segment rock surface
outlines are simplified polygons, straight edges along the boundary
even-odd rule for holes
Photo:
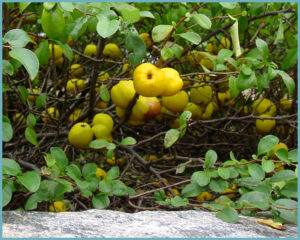
[[[56,213],[36,212],[8,211],[3,212],[2,219],[2,237],[6,238],[103,238],[154,238],[158,237],[165,238],[262,238],[266,237],[271,238],[297,238],[297,226],[293,225],[286,225],[288,230],[282,231],[276,230],[264,225],[259,224],[252,218],[240,216],[238,224],[230,224],[216,218],[214,213],[193,210],[185,211],[144,211],[132,214],[108,210],[90,210],[81,212],[70,212]]]

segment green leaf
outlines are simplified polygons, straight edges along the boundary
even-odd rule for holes
[[[278,199],[280,200],[276,200],[275,203],[276,204],[274,207],[276,208],[276,205],[282,207],[284,208],[279,208],[276,209],[280,212],[280,217],[285,219],[286,220],[295,224],[297,224],[298,216],[298,205],[296,201],[289,199]],[[284,209],[282,209],[285,208],[294,208],[294,210]]]
[[[97,168],[97,164],[95,163],[87,163],[83,166],[82,170],[82,174],[85,179],[87,179],[90,175],[94,174],[92,175],[96,175]]]
[[[73,52],[71,48],[67,43],[63,44],[59,41],[56,41],[56,43],[60,46],[62,50],[64,55],[67,57],[70,62],[72,62],[73,58]]]
[[[267,59],[269,51],[268,49],[268,45],[264,40],[257,38],[256,41],[256,45],[259,51],[262,53],[263,59]]]
[[[27,117],[27,124],[28,126],[33,128],[36,124],[36,120],[35,116],[31,113],[29,113]]]
[[[180,36],[182,38],[187,40],[192,43],[197,45],[201,42],[201,38],[200,35],[194,32],[185,32],[187,33],[182,33],[177,35]]]
[[[2,65],[3,73],[4,75],[8,75],[12,76],[14,73],[14,68],[12,64],[7,60],[2,60]],[[8,88],[4,88],[4,85],[2,88],[2,92],[9,90],[12,90],[5,85]]]
[[[22,12],[32,3],[30,2],[21,2],[17,5],[19,5],[19,9],[20,13],[24,13]]]
[[[227,9],[233,9],[237,6],[237,2],[219,2],[219,4],[223,7]]]
[[[103,194],[99,193],[93,197],[92,200],[93,207],[97,209],[104,209],[109,206],[110,202],[109,198],[107,198],[109,197]]]
[[[191,183],[197,183],[200,187],[205,186],[209,184],[210,181],[210,177],[211,178],[209,174],[202,171],[196,171],[198,172],[194,172],[191,177]]]
[[[178,140],[180,133],[177,129],[171,129],[166,132],[164,140],[164,144],[165,148],[169,148],[170,147]]]
[[[240,184],[238,185],[245,185],[247,187],[254,187],[260,184],[261,182],[260,180],[255,178],[249,177],[245,177],[239,180],[239,182]]]
[[[48,10],[45,8],[42,13],[41,20],[42,28],[45,33],[49,38],[54,39],[59,39],[64,35],[65,29],[65,19],[62,11],[58,5],[56,5],[56,6]]]
[[[12,185],[10,184],[4,184],[6,185],[2,187],[2,207],[6,206],[11,200],[12,196]]]
[[[249,76],[244,74],[243,71],[240,71],[240,72],[237,79],[237,86],[240,91],[242,91],[250,88],[256,85],[257,82],[255,72],[252,72],[251,76],[250,74]]]
[[[140,13],[138,9],[136,8],[129,9],[125,8],[121,10],[122,18],[123,16],[124,21],[126,21],[130,24],[137,22],[140,20]]]
[[[3,40],[4,43],[8,43],[10,44],[12,48],[22,48],[26,46],[28,42],[32,42],[35,43],[24,30],[18,29],[13,29],[9,31],[4,35]]]
[[[221,179],[212,179],[209,184],[209,187],[212,191],[220,193],[225,191],[228,187],[228,182]]]
[[[296,176],[294,171],[290,170],[283,170],[278,172],[277,172],[271,177],[270,182],[273,183],[277,182],[293,180],[294,179],[298,177]]]
[[[279,42],[284,40],[284,30],[282,22],[282,18],[278,18],[279,24],[279,25],[275,41],[274,42],[275,45],[279,43]]]
[[[154,42],[159,42],[163,40],[168,36],[171,31],[172,31],[173,27],[172,25],[157,25],[159,26],[155,26],[152,30],[152,38]]]
[[[37,207],[37,203],[42,201],[45,199],[38,194],[36,193],[33,194],[27,199],[25,206],[25,209],[26,211],[36,209]]]
[[[115,166],[113,167],[107,172],[106,177],[110,178],[111,179],[117,179],[115,178],[119,177],[119,167]]]
[[[50,151],[52,155],[56,161],[56,163],[60,169],[60,170],[64,171],[68,164],[68,159],[65,153],[61,148],[57,147],[52,147],[51,146]]]
[[[298,187],[297,180],[292,180],[294,181],[287,182],[287,183],[280,191],[281,194],[286,197],[291,198],[298,198],[298,190],[297,192]]]
[[[260,139],[260,140],[258,144],[258,148],[257,153],[259,155],[266,153],[270,151],[278,144],[279,140],[276,136],[271,135],[267,135]]]
[[[104,11],[100,14],[97,15],[98,21],[96,29],[99,35],[104,38],[107,38],[113,35],[119,28],[120,20],[115,19],[118,18],[116,14],[111,10],[107,10],[109,11]]]
[[[256,207],[264,211],[268,209],[270,205],[269,202],[269,200],[266,194],[258,191],[253,191],[243,194],[239,200],[242,206],[248,207],[248,206],[252,207]]]
[[[256,163],[252,164],[249,164],[248,167],[249,174],[252,175],[250,176],[259,180],[263,180],[265,176],[265,173],[262,168],[261,165],[260,165]]]
[[[37,137],[36,133],[32,127],[27,127],[25,131],[25,137],[29,142],[37,147],[38,147],[39,143],[38,145]]]
[[[296,64],[297,64],[298,55],[297,52],[297,47],[295,48],[289,49],[285,52],[287,52],[287,56],[283,59],[281,66],[282,71],[283,70],[286,70],[290,68]]]
[[[274,161],[268,160],[263,158],[262,161],[262,168],[264,172],[269,173],[273,171],[275,166],[273,162]]]
[[[2,121],[7,123],[11,123],[10,119],[6,116],[4,115],[2,115]]]
[[[218,52],[217,59],[217,63],[222,64],[229,58],[233,55],[233,51],[232,51],[228,49],[222,49]]]
[[[171,198],[171,205],[175,207],[187,206],[189,202],[188,199],[184,198],[181,198],[180,196],[176,196],[173,198]]]
[[[126,39],[125,46],[128,51],[133,51],[133,53],[130,53],[129,56],[129,60],[131,65],[135,66],[141,63],[141,62],[146,55],[146,46],[144,42],[139,36],[137,33],[136,33],[130,32],[132,33],[129,33]]]
[[[40,93],[36,100],[35,104],[37,108],[37,110],[38,110],[46,104],[47,99],[47,95],[44,93]]]
[[[106,85],[104,84],[100,86],[100,96],[103,101],[108,102],[110,101],[110,94],[108,89]]]
[[[261,93],[264,88],[268,88],[269,87],[269,83],[270,83],[268,79],[267,73],[265,72],[263,73],[262,74],[257,76],[257,80],[258,92]]]
[[[220,177],[224,179],[228,179],[230,176],[230,170],[229,168],[225,168],[219,167],[218,169],[218,173]]]
[[[39,61],[36,55],[31,51],[27,49],[23,48],[13,48],[9,53],[10,56],[14,59],[18,60],[25,68],[29,74],[30,78],[33,80],[36,76],[38,72],[39,66]]]
[[[73,3],[71,2],[60,2],[60,6],[61,6],[63,10],[70,12],[72,12],[73,11],[75,7]]]
[[[12,139],[13,135],[13,129],[10,123],[4,122],[2,124],[2,141],[4,142],[8,142]]]
[[[132,188],[127,186],[127,192],[130,197],[133,196],[137,195],[136,194],[136,191]]]
[[[205,158],[205,162],[203,166],[204,170],[205,169],[209,168],[213,166],[217,160],[217,153],[213,150],[208,150],[206,153]]]
[[[67,175],[72,179],[74,180],[76,179],[80,179],[81,177],[81,173],[80,169],[77,165],[73,164],[69,164],[71,165],[67,166],[65,170]]]
[[[90,142],[89,147],[95,149],[100,149],[106,147],[108,143],[106,140],[102,139],[98,140],[94,140]]]
[[[79,37],[85,33],[89,23],[88,20],[90,19],[86,16],[81,16],[83,17],[78,18],[73,22],[68,25],[68,28],[70,31],[69,35],[72,37],[73,41],[77,41]],[[96,21],[95,28],[95,32],[96,30],[97,18],[95,17],[93,17]],[[90,18],[92,19],[92,17]]]
[[[127,137],[123,139],[122,140],[120,143],[120,145],[132,145],[136,144],[136,140],[132,137]]]
[[[232,76],[230,76],[229,79],[229,85],[230,91],[232,98],[236,98],[239,95],[240,91],[237,85],[238,79],[236,77]]]
[[[122,181],[118,180],[113,180],[112,183],[112,189],[111,194],[115,196],[124,196],[127,192],[127,188],[126,186]]]
[[[275,154],[281,161],[289,162],[288,155],[288,151],[286,149],[282,148],[280,149],[278,149]]]
[[[176,170],[176,174],[180,174],[184,172],[186,168],[186,166],[185,165],[181,165],[181,164],[177,166]]]
[[[14,160],[12,159],[7,158],[3,158],[2,161],[2,168],[3,174],[11,176],[16,176],[22,173],[20,165]]]
[[[225,207],[221,210],[216,213],[216,217],[226,222],[231,223],[237,223],[238,221],[238,213],[234,208],[230,207],[226,207],[228,206]]]
[[[298,151],[299,150],[295,149],[288,152],[288,159],[292,162],[298,162]]]
[[[206,16],[207,15],[194,13],[193,14],[192,16],[196,23],[200,25],[202,28],[206,29],[210,29],[212,25],[211,21],[209,20],[211,19]]]
[[[99,189],[102,193],[109,194],[111,193],[112,189],[112,180],[107,178],[104,178],[104,179],[100,181],[99,185]]]
[[[184,198],[192,197],[196,197],[200,195],[202,191],[202,188],[196,183],[192,183],[188,184],[183,188],[181,192],[181,196]]]
[[[23,86],[19,86],[17,87],[21,95],[22,100],[23,100],[25,103],[27,99],[29,94],[27,89]]]
[[[36,192],[38,189],[40,185],[41,179],[40,175],[35,171],[28,171],[17,177],[17,178],[21,183],[23,185],[31,192]]]
[[[140,11],[140,17],[142,18],[143,17],[155,19],[154,15],[149,11]]]
[[[277,72],[281,77],[288,90],[289,95],[292,96],[292,94],[295,88],[295,83],[293,79],[285,72],[283,71],[277,70]]]
[[[49,11],[53,8],[55,7],[56,3],[54,2],[44,2],[43,5],[44,8]]]
[[[173,57],[174,56],[174,52],[173,52],[172,48],[170,48],[166,46],[165,45],[161,51],[161,56],[164,61],[165,61]]]

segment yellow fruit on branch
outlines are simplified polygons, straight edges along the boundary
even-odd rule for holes
[[[155,97],[149,97],[139,96],[139,97],[132,109],[131,115],[132,114],[136,119],[137,120],[149,120],[160,114],[161,110],[161,105],[159,100]]]
[[[183,90],[179,92],[172,96],[164,97],[162,97],[162,102],[163,106],[167,108],[169,110],[176,113],[181,112],[183,112],[189,100],[188,94]]]
[[[58,120],[60,115],[58,110],[53,107],[51,107],[42,112],[42,120],[44,123],[48,123],[49,124],[53,123],[53,119],[54,119]]]
[[[75,79],[68,80],[66,87],[66,91],[70,93],[76,93],[81,91],[82,90],[86,87],[85,81],[81,79],[79,79],[73,78]]]
[[[117,84],[112,87],[111,92],[111,98],[113,103],[118,107],[125,109],[127,108],[130,102],[133,98],[135,94],[134,84],[132,80],[127,80],[129,81],[122,80]]]
[[[103,54],[104,58],[114,60],[118,58],[120,54],[120,50],[118,46],[119,45],[117,45],[113,43],[109,43],[107,44],[106,44],[103,50]]]
[[[29,88],[28,90],[29,94],[27,99],[31,102],[34,103],[38,97],[38,96],[32,94],[40,94],[40,91],[38,89],[34,88],[34,90],[33,88],[31,93]]]
[[[172,188],[172,191],[176,194],[174,195],[180,196],[180,193],[176,188]],[[173,194],[171,192],[167,191],[167,195],[171,198],[173,198]]]
[[[72,123],[81,115],[82,109],[75,109],[69,116],[69,122]],[[82,121],[86,122],[88,121],[88,118],[87,117],[86,119]]]
[[[68,209],[67,208],[64,202],[60,201],[55,201],[54,203],[50,204],[49,208],[49,212],[64,212]]]
[[[83,55],[89,56],[91,57],[96,56],[97,52],[97,46],[94,44],[90,44],[86,45],[86,46],[83,53],[85,54]]]
[[[63,54],[63,52],[60,46],[55,44],[54,45],[54,58],[55,60],[61,58]],[[50,56],[51,59],[52,57],[53,44],[49,44]]]
[[[273,102],[266,98],[260,98],[256,100],[255,100],[252,105],[253,114],[256,115],[266,114],[271,116],[275,116],[276,114],[276,106]]]
[[[124,77],[128,77],[133,75],[133,69],[131,69],[131,70],[123,75]],[[125,72],[128,68],[130,65],[127,63],[123,65],[122,68],[122,72]]]
[[[231,97],[231,95],[230,90],[225,91],[227,92],[218,92],[217,95],[218,93],[218,98],[222,106],[226,107],[227,106],[232,106],[236,103],[235,102]],[[215,101],[217,102],[216,98]]]
[[[97,139],[103,139],[109,142],[113,141],[112,140],[111,133],[111,129],[109,129],[106,125],[102,124],[97,124],[92,127],[92,131],[96,138]]]
[[[110,76],[108,72],[100,71],[102,72],[99,72],[97,79],[97,81],[102,82],[108,79]]]
[[[264,120],[260,119],[256,119],[256,129],[259,133],[264,134],[268,134],[276,125],[276,120],[270,119],[266,119]],[[272,117],[272,116],[267,114],[263,114],[259,116],[262,117]]]
[[[204,192],[200,192],[202,193],[198,196],[197,195],[197,200],[200,201],[208,201],[212,199],[213,197],[214,196],[210,193],[205,191]]]
[[[155,97],[160,95],[164,92],[166,87],[165,76],[163,71],[152,64],[150,63],[142,63],[134,70],[133,77],[134,87],[136,92],[141,95],[147,97]]]
[[[195,120],[199,120],[202,115],[203,111],[203,107],[202,109],[201,107],[197,105],[192,102],[188,102],[184,109],[184,111],[190,111],[192,114],[192,119]]]
[[[223,37],[222,38],[220,42],[219,48],[219,52],[221,49],[230,49],[231,45],[231,42],[229,38]]]
[[[283,111],[290,111],[292,106],[292,100],[283,98],[281,99],[280,100],[280,109]]]
[[[72,64],[71,67],[71,75],[75,77],[77,77],[77,78],[82,76],[84,72],[84,68],[80,66],[82,65],[78,64]]]
[[[21,123],[21,125],[26,126],[26,119],[24,115],[20,113],[15,113],[13,116],[13,122]]]
[[[93,132],[91,128],[88,123],[83,122],[79,122],[72,126],[72,127],[69,132],[68,136],[68,140],[72,146],[73,145],[76,148],[83,149],[88,147],[93,138]]]
[[[149,33],[143,33],[139,34],[139,36],[142,40],[143,38],[143,40],[145,44],[147,49],[149,49],[151,47],[152,43]]]
[[[100,124],[105,125],[110,132],[113,128],[114,124],[113,120],[109,114],[103,113],[99,113],[95,115],[92,122],[92,126],[94,126]]]
[[[161,94],[161,96],[171,96],[177,93],[182,89],[183,85],[183,81],[178,73],[179,72],[172,68],[162,68],[161,71],[163,71],[165,77],[164,78],[164,79],[166,86],[164,90]]]
[[[212,102],[210,102],[205,108],[203,113],[201,117],[201,119],[206,120],[210,119],[212,115],[214,112],[214,103]]]
[[[97,168],[96,172],[96,176],[100,179],[102,179],[106,177],[106,171],[102,170],[104,169],[98,168]]]
[[[209,103],[213,96],[213,94],[212,87],[204,83],[198,84],[200,83],[195,83],[191,89],[190,92],[191,101],[196,104],[199,105],[205,105]]]

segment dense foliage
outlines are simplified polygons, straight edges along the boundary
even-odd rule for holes
[[[229,222],[238,222],[238,214],[253,215],[260,211],[270,211],[277,222],[297,222],[297,53],[298,49],[297,34],[297,3],[233,3],[90,3],[52,2],[38,3],[23,2],[19,3],[3,3],[3,88],[3,128],[2,132],[3,146],[2,189],[4,210],[19,209],[49,211],[82,210],[92,208],[106,208],[129,212],[148,209],[205,209],[218,212],[217,217]],[[161,76],[153,88],[141,77],[146,67],[154,73],[147,77]],[[156,89],[158,85],[175,79],[179,82]],[[160,69],[171,68],[165,71],[164,78]]]

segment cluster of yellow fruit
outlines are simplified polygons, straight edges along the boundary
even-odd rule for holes
[[[105,59],[110,60],[114,60],[118,58],[120,54],[120,50],[118,46],[119,45],[117,45],[113,43],[107,43],[104,48],[102,53]],[[84,55],[92,57],[95,57],[97,53],[97,46],[94,44],[88,44],[85,48],[83,54],[84,52]]]
[[[198,66],[199,64],[209,70],[213,70],[214,65],[210,57],[216,59],[217,59],[217,56],[216,56],[221,49],[230,49],[231,45],[231,43],[229,39],[225,37],[223,37],[220,42],[219,46],[216,45],[215,41],[208,43],[205,49],[205,52],[197,51],[199,50],[194,50],[190,52],[184,57],[181,58],[181,61],[188,61],[191,66],[194,67]]]
[[[70,144],[77,148],[82,149],[87,148],[94,137],[94,135],[96,139],[103,139],[109,142],[112,142],[112,138],[111,133],[114,124],[113,120],[110,115],[109,115],[105,113],[99,113],[94,116],[92,123],[92,128],[88,123],[84,122],[80,122],[73,125],[69,132],[68,137]]]
[[[158,115],[161,111],[161,105],[160,100],[156,97],[160,96],[164,97],[171,96],[179,92],[183,85],[183,82],[179,74],[175,69],[169,68],[164,68],[160,69],[150,63],[142,63],[133,71],[133,80],[124,81],[124,80],[113,86],[111,90],[111,98],[116,107],[116,113],[121,119],[126,115],[126,110],[137,92],[140,95],[132,109],[128,123],[135,126],[143,124],[147,120],[151,119]]]
[[[252,107],[253,114],[258,116],[267,118],[269,117],[273,117],[275,116],[277,112],[276,105],[270,100],[266,98],[259,98],[253,102]],[[260,119],[256,119],[256,131],[262,134],[268,134],[276,125],[276,120],[270,119],[266,119],[264,120]]]
[[[50,58],[53,58],[54,60],[55,65],[61,67],[64,61],[63,55],[63,52],[60,46],[55,44],[49,44],[50,56]],[[54,49],[54,56],[52,56],[52,53]]]

